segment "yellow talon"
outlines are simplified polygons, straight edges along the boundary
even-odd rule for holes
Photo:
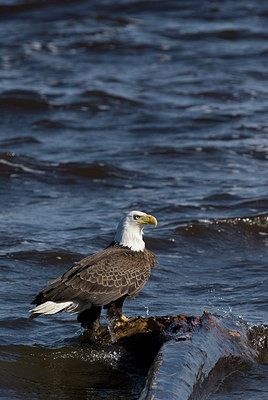
[[[118,327],[119,327],[123,324],[121,323],[125,323],[129,321],[129,318],[128,318],[122,314],[122,315],[119,320],[120,321],[116,322],[115,326]]]
[[[129,318],[128,318],[122,314],[121,319],[120,317],[121,322],[128,322],[129,320]]]

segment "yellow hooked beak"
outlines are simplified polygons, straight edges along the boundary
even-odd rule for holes
[[[157,219],[153,216],[148,214],[145,216],[141,216],[136,220],[140,223],[143,224],[150,224],[155,226],[156,228],[157,224]]]

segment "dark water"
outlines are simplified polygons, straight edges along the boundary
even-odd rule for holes
[[[267,257],[268,253],[267,140],[267,3],[263,1],[126,1],[1,0],[0,5],[0,108],[1,120],[0,143],[0,195],[1,213],[0,270],[1,274],[0,343],[0,399],[136,399],[143,384],[142,378],[134,379],[137,371],[120,369],[120,355],[110,349],[100,351],[68,341],[81,333],[74,317],[66,314],[33,320],[28,319],[29,303],[46,282],[64,272],[74,261],[103,248],[112,240],[118,221],[124,211],[139,209],[155,215],[159,222],[158,228],[145,231],[147,247],[159,255],[159,266],[138,298],[125,304],[126,315],[201,314],[204,309],[232,318],[242,318],[250,325],[267,323]],[[226,379],[212,399],[247,399],[262,400],[267,398],[267,366],[257,364]]]

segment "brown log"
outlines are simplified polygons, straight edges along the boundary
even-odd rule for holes
[[[211,392],[226,375],[239,368],[246,363],[252,363],[257,357],[259,349],[253,347],[253,341],[258,342],[256,332],[255,336],[251,331],[251,342],[248,328],[244,323],[230,319],[224,318],[204,312],[202,317],[180,315],[176,316],[150,317],[146,318],[137,317],[108,329],[108,327],[100,327],[95,334],[95,341],[119,347],[123,350],[122,363],[131,361],[134,365],[143,370],[146,377],[146,382],[140,398],[142,400],[162,399],[177,400],[187,400],[200,398]],[[92,340],[92,333],[85,331],[81,340]]]

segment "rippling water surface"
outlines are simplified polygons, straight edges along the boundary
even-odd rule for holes
[[[1,27],[0,46],[0,106],[1,120],[0,143],[0,191],[1,217],[0,266],[1,280],[0,399],[26,398],[31,399],[135,399],[141,391],[143,377],[135,378],[139,372],[122,370],[118,365],[119,355],[109,350],[102,352],[68,341],[81,333],[74,316],[65,315],[29,320],[28,309],[32,298],[49,280],[64,272],[75,261],[106,246],[112,239],[122,212],[138,208],[156,216],[159,222],[158,228],[145,230],[147,247],[159,255],[159,269],[153,271],[151,278],[138,298],[125,304],[126,315],[200,314],[205,309],[233,318],[242,318],[249,324],[267,324],[267,217],[267,4],[263,1],[130,1],[87,1],[11,0],[0,2]],[[265,399],[268,389],[264,383],[265,369],[262,364],[227,379],[215,395],[215,399]]]

